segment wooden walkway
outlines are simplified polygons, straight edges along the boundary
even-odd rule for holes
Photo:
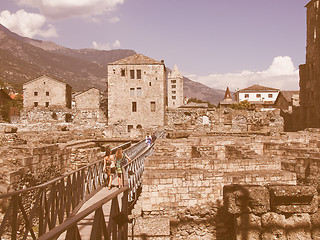
[[[104,187],[86,202],[84,204],[80,209],[78,212],[79,213],[91,206],[98,201],[111,194],[118,190],[118,181],[117,176],[113,181],[113,186],[109,191],[108,187]],[[78,228],[80,233],[81,239],[90,239],[90,236],[95,212],[93,212],[90,214],[78,223]],[[111,206],[112,201],[109,201],[109,202],[103,205],[103,211],[106,223],[107,225],[109,221],[109,217]],[[122,203],[121,199],[123,195],[124,194],[119,194],[118,197],[118,201],[120,209],[122,207],[121,204]],[[56,239],[60,240],[64,240],[66,236],[66,232],[64,232]]]

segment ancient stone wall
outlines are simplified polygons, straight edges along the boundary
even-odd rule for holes
[[[65,148],[60,148],[58,144],[50,144],[52,145],[32,146],[22,145],[11,147],[12,148],[1,149],[1,155],[0,160],[2,164],[0,180],[1,184],[1,193],[5,193],[10,190],[15,189],[19,189],[32,186],[47,181],[63,174],[70,161],[70,157],[71,151]]]
[[[8,190],[31,186],[47,181],[63,174],[70,170],[74,170],[97,160],[102,159],[102,153],[101,151],[103,143],[99,144],[92,140],[102,138],[102,133],[98,130],[90,129],[92,130],[72,131],[55,131],[39,132],[35,131],[31,132],[0,133],[0,161],[1,165],[0,174],[0,193],[6,193]]]
[[[145,171],[143,177],[143,191],[133,212],[134,216],[140,221],[145,222],[144,233],[148,232],[148,219],[160,216],[163,219],[169,219],[170,223],[171,236],[175,239],[233,239],[233,236],[229,235],[231,227],[238,219],[228,212],[228,208],[223,202],[223,187],[231,184],[246,185],[254,185],[265,190],[255,192],[254,196],[269,200],[270,192],[265,186],[280,185],[278,184],[291,185],[299,192],[304,192],[297,185],[304,184],[316,189],[320,186],[314,183],[320,179],[319,143],[320,135],[317,131],[311,131],[292,133],[285,133],[271,136],[243,133],[220,136],[205,135],[201,136],[194,136],[187,134],[172,134],[170,139],[163,139],[157,140],[153,155],[146,160]],[[296,212],[269,215],[277,219],[292,216],[286,225],[289,229],[289,222],[292,221],[293,226],[298,226],[301,219],[303,225],[305,216],[297,210],[305,203],[297,203],[293,201],[287,205],[295,204]],[[259,207],[268,206],[267,213],[274,206],[275,202],[269,203],[262,202]],[[316,191],[312,190],[300,199],[311,199],[311,195],[316,197]],[[292,193],[288,192],[283,196],[275,199],[279,202],[284,201]],[[314,209],[313,213],[309,212],[307,218],[314,219]],[[258,221],[260,226],[264,220],[259,216]],[[256,221],[256,216],[252,216],[252,221]],[[242,239],[261,239],[259,238],[238,238]],[[160,232],[155,239],[160,239]],[[291,197],[296,200],[298,195]],[[313,200],[312,207],[316,206]],[[136,229],[138,236],[140,230]],[[242,232],[235,236],[242,235]]]
[[[312,186],[290,186],[277,185],[264,187],[264,186],[230,185],[224,187],[224,204],[228,212],[231,216],[231,221],[224,223],[228,226],[230,239],[244,240],[245,239],[312,239],[318,239],[320,234],[318,202],[318,191]]]
[[[18,127],[20,131],[50,130],[55,130],[63,126],[67,126],[68,129],[79,129],[102,128],[106,128],[107,123],[107,119],[105,115],[101,109],[78,109],[56,108],[39,108],[26,110],[21,111],[21,114],[19,123],[14,125]]]
[[[167,125],[168,129],[177,130],[202,130],[208,132],[255,132],[278,133],[283,131],[284,123],[279,110],[269,111],[251,111],[227,109],[218,109],[196,108],[180,108],[176,110],[167,110],[166,115]]]

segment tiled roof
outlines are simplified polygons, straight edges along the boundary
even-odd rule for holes
[[[134,55],[133,55],[123,59],[107,64],[110,65],[146,65],[144,64],[151,65],[161,65],[165,63],[161,62],[160,62],[149,57],[145,56],[141,54],[136,54]]]
[[[50,76],[49,76],[45,74],[41,76],[32,80],[26,82],[22,85],[25,85],[38,80],[43,78],[47,78],[53,80],[57,82],[59,82],[66,85],[71,86],[65,82],[61,80],[59,80]]]
[[[294,95],[299,95],[299,91],[281,91],[281,93],[286,100],[287,102],[291,102],[293,94]]]
[[[239,90],[239,92],[249,92],[264,91],[279,91],[279,89],[272,88],[263,86],[261,85],[260,85],[257,84],[253,85],[247,88]]]

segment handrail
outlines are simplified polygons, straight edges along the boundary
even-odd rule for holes
[[[11,239],[16,239],[20,221],[24,223],[23,229],[19,229],[22,239],[27,239],[29,233],[33,237],[31,238],[36,239],[36,232],[33,226],[35,222],[38,224],[38,237],[44,234],[49,230],[54,228],[57,224],[60,224],[73,215],[80,208],[78,207],[103,187],[106,181],[105,175],[103,171],[103,160],[99,160],[86,166],[42,184],[25,189],[19,190],[1,195],[0,199],[10,198],[5,214],[0,226],[0,238],[4,233],[8,233],[6,230],[11,228]],[[113,150],[120,147],[125,148],[131,147],[131,141],[116,147]],[[26,201],[29,201],[29,206],[27,206]],[[30,198],[33,194],[34,198]]]
[[[97,160],[97,161],[73,171],[70,172],[54,179],[50,180],[47,182],[31,187],[24,189],[18,190],[4,194],[0,195],[0,199],[9,197],[15,195],[20,194],[47,186],[53,183],[63,179],[74,174],[75,173],[85,169],[98,163],[102,161],[103,160]],[[118,148],[122,147],[123,148],[129,145],[130,144],[131,146],[131,141],[126,143],[125,143],[116,147],[110,150],[113,152]]]
[[[91,197],[105,185],[106,179],[103,169],[103,160],[99,160],[86,166],[45,183],[32,187],[1,195],[0,199],[2,199],[10,197],[10,202],[0,226],[0,238],[8,227],[9,220],[11,217],[11,239],[17,239],[18,225],[19,220],[24,222],[24,228],[19,230],[21,233],[21,239],[29,239],[31,234],[32,239],[36,239],[36,233],[40,239],[53,239],[60,235],[62,232],[67,231],[66,239],[80,239],[79,230],[76,223],[94,211],[95,213],[94,221],[90,239],[99,239],[102,235],[106,239],[110,239],[110,235],[114,239],[127,239],[127,227],[128,203],[133,204],[137,199],[141,191],[142,179],[145,158],[151,154],[154,147],[154,142],[149,148],[144,140],[133,145],[129,142],[112,149],[112,153],[119,147],[125,148],[124,152],[133,160],[122,167],[124,175],[124,187],[120,189],[81,212],[77,213],[83,203]],[[30,209],[24,208],[22,195],[31,193],[35,196],[33,200],[33,207]],[[106,226],[103,213],[102,206],[112,200],[109,222]],[[118,195],[123,193],[121,211],[119,210]],[[38,222],[38,227],[37,232],[34,228],[34,222]],[[125,222],[119,223],[115,221],[120,217]],[[21,211],[20,215],[17,213]]]

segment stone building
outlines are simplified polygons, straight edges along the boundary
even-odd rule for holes
[[[300,95],[301,117],[301,128],[312,127],[320,127],[320,114],[319,110],[320,98],[320,85],[319,81],[320,75],[320,57],[319,53],[320,49],[320,40],[319,42],[320,34],[320,29],[319,8],[319,0],[312,0],[305,6],[307,10],[307,30],[306,63],[299,66],[300,82]]]
[[[100,103],[100,92],[98,89],[94,88],[90,88],[90,89],[83,91],[74,95],[75,104],[75,108],[80,109],[99,109]]]
[[[164,126],[165,122],[166,95],[166,72],[165,65],[163,60],[160,62],[140,54],[135,54],[135,55],[108,64],[108,125],[122,125],[128,133],[133,129],[137,129]]]
[[[277,98],[275,102],[275,107],[280,109],[283,110],[291,111],[292,113],[293,107],[298,107],[299,105],[299,91],[280,91]]]
[[[274,103],[278,95],[280,90],[278,89],[263,86],[256,84],[247,88],[239,90],[235,93],[235,100],[239,102],[246,100],[252,105],[256,107],[256,108],[265,109],[274,109]]]
[[[184,104],[183,87],[183,77],[179,71],[177,65],[175,65],[173,69],[168,75],[168,107],[171,108],[178,108],[178,107],[183,105]]]
[[[27,82],[23,84],[23,108],[46,107],[52,107],[71,108],[71,93],[72,89],[71,86],[64,82],[45,75]]]

